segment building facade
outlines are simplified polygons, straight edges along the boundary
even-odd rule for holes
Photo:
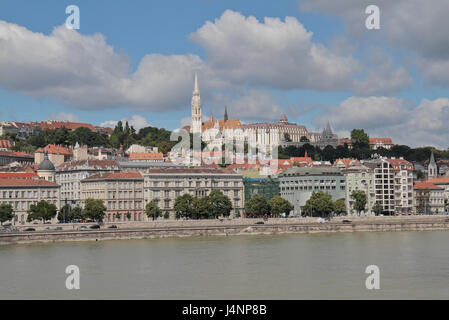
[[[375,186],[374,171],[367,167],[359,164],[342,169],[342,173],[346,176],[346,191],[345,202],[348,216],[355,216],[359,213],[354,209],[355,200],[351,196],[354,191],[361,191],[365,193],[367,201],[365,209],[360,214],[363,215],[374,215],[373,208],[376,202]]]
[[[140,173],[132,172],[105,172],[95,174],[81,181],[81,198],[83,202],[89,198],[102,200],[106,208],[105,217],[104,222],[111,222],[136,221],[145,221],[143,197],[143,178]]]
[[[294,215],[302,215],[302,208],[313,193],[321,191],[330,194],[332,197],[333,201],[346,198],[346,178],[338,168],[328,167],[294,167],[287,170],[279,175],[280,189],[280,195],[294,206]]]
[[[25,179],[17,178],[13,179],[9,178],[10,179],[0,179],[0,204],[11,204],[15,215],[15,223],[20,223],[22,224],[27,222],[28,212],[31,205],[36,205],[38,202],[43,200],[55,205],[59,211],[60,207],[60,186],[54,182],[38,179]]]
[[[81,180],[98,173],[111,172],[119,172],[121,169],[119,165],[116,161],[108,160],[86,160],[82,161],[76,161],[66,162],[56,167],[55,180],[61,187],[61,200],[63,204],[69,204],[72,206],[82,206],[81,187]]]
[[[220,190],[228,197],[234,207],[230,215],[234,217],[243,215],[245,200],[243,180],[241,175],[221,169],[193,168],[186,169],[168,168],[159,168],[155,169],[150,169],[143,174],[144,178],[144,197],[145,205],[153,200],[164,213],[168,213],[171,219],[175,218],[174,204],[177,198],[185,194],[189,194],[195,197],[202,198],[208,195],[214,190]]]
[[[400,159],[390,158],[381,158],[362,162],[364,165],[374,170],[375,178],[376,204],[378,203],[382,206],[384,214],[391,215],[409,215],[414,213],[413,180],[413,165],[409,162],[401,158]]]
[[[280,195],[279,180],[275,179],[269,177],[265,178],[243,178],[244,187],[245,195],[245,204],[256,194],[264,196],[268,201],[275,196]]]
[[[414,183],[414,197],[415,201],[416,213],[421,214],[437,214],[445,212],[445,203],[444,188],[428,182],[419,181]]]

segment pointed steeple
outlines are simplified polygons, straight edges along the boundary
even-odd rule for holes
[[[228,120],[228,115],[227,106],[225,106],[224,123],[225,122],[229,121]]]
[[[210,114],[210,118],[209,120],[212,124],[214,122],[214,118],[212,112]]]
[[[435,158],[434,157],[434,153],[432,150],[429,164],[436,165]]]
[[[435,160],[434,156],[434,152],[432,150],[428,168],[428,178],[432,178],[437,176],[438,172],[438,168],[436,163]]]
[[[201,92],[199,91],[198,78],[196,71],[195,73],[194,88],[193,94],[194,92],[194,94],[198,94]]]

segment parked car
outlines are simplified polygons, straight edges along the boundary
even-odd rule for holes
[[[82,226],[78,229],[82,231],[88,230],[89,229],[85,226]]]
[[[350,224],[353,222],[349,220],[343,220],[342,223],[345,224]]]
[[[98,225],[94,225],[90,226],[90,229],[100,229],[100,226]]]
[[[28,232],[32,232],[37,231],[33,228],[27,228],[23,231]]]
[[[260,222],[257,222],[254,224],[258,225],[262,225],[266,224],[262,221],[258,221]]]
[[[118,227],[116,225],[112,225],[107,228],[111,229],[118,229]]]
[[[53,230],[57,231],[61,231],[64,229],[61,227],[57,227]]]

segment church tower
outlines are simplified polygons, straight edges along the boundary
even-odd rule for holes
[[[225,107],[224,122],[226,123],[229,119],[228,118],[228,114],[227,107]]]
[[[428,167],[428,178],[432,178],[437,176],[437,166],[435,160],[433,151],[432,151]]]
[[[191,133],[196,134],[201,134],[202,132],[202,105],[199,88],[198,84],[198,80],[197,73],[195,73],[194,88],[192,96],[191,106],[192,118]]]

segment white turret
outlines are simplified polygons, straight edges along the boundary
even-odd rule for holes
[[[198,82],[198,78],[197,73],[195,73],[194,88],[192,96],[191,107],[192,115],[192,119],[191,133],[196,134],[201,134],[202,132],[202,104],[201,99]]]

